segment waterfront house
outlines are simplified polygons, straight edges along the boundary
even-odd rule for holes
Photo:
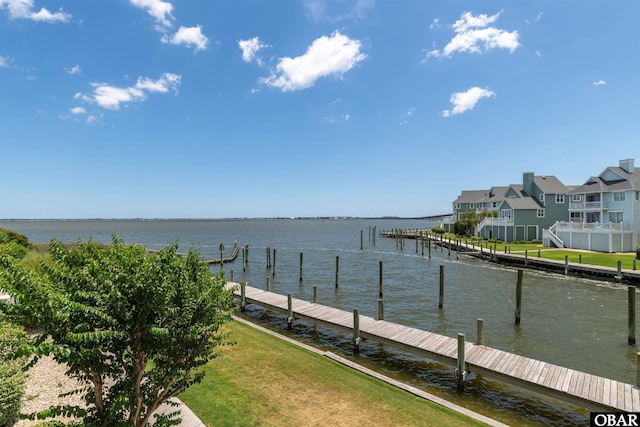
[[[597,176],[591,177],[582,185],[575,188],[569,193],[570,201],[568,208],[569,219],[563,221],[559,221],[544,231],[543,242],[546,246],[552,246],[608,252],[633,252],[640,243],[640,168],[634,167],[634,159],[620,159],[618,167],[610,166]]]
[[[524,172],[522,185],[512,185],[508,187],[497,208],[499,214],[497,218],[488,217],[483,219],[477,227],[476,235],[489,239],[499,239],[507,242],[542,239],[542,230],[551,226],[557,222],[568,219],[568,194],[571,188],[566,186],[555,176],[535,176],[533,172]]]

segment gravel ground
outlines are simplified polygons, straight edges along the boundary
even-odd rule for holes
[[[66,367],[55,362],[52,357],[42,357],[27,373],[27,378],[23,403],[21,410],[22,413],[29,413],[43,410],[56,405],[83,405],[82,399],[77,395],[69,396],[61,398],[59,395],[78,388],[79,384],[76,380],[70,378],[65,375]],[[13,427],[23,427],[32,426],[43,421],[20,420]],[[67,418],[55,418],[65,422],[70,420]]]

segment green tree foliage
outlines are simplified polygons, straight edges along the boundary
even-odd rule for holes
[[[0,427],[11,426],[17,421],[24,389],[25,379],[22,369],[23,359],[10,357],[16,353],[21,345],[26,343],[28,338],[22,327],[15,326],[4,320],[0,317]]]
[[[69,366],[67,374],[81,380],[87,386],[78,391],[86,400],[87,410],[75,407],[53,408],[37,416],[73,415],[83,418],[86,425],[115,426],[145,426],[159,405],[203,378],[197,369],[217,356],[216,347],[226,343],[226,335],[219,332],[220,326],[231,319],[233,306],[232,292],[226,289],[223,275],[213,276],[194,250],[183,256],[177,254],[177,242],[153,254],[140,245],[126,245],[114,235],[113,245],[105,249],[92,242],[80,243],[72,250],[65,249],[61,243],[53,240],[50,246],[52,262],[42,265],[43,275],[25,271],[10,257],[0,257],[0,286],[6,288],[16,300],[16,304],[7,304],[4,310],[15,319],[41,326],[43,331],[30,349],[33,355],[53,354],[55,359]],[[156,425],[172,425],[171,416],[156,420]]]
[[[16,259],[22,259],[26,254],[28,249],[32,249],[32,245],[28,242],[28,238],[23,235],[0,227],[0,256],[11,256]]]

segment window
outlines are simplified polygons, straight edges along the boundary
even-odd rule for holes
[[[545,216],[545,210],[543,209],[538,209],[537,212],[537,217],[540,218],[544,218]]]
[[[498,203],[496,202],[492,202],[492,208],[496,208],[498,207]],[[640,193],[640,192],[636,192],[639,193]]]
[[[613,200],[616,202],[625,201],[625,192],[617,192],[613,193]]]
[[[469,209],[474,209],[474,203],[469,203]]]
[[[501,212],[501,218],[511,218],[512,213],[511,209],[502,209]]]
[[[573,194],[572,197],[572,202],[582,202],[583,198],[583,195],[581,194]]]
[[[542,201],[544,204],[545,199],[545,195],[546,194],[542,193],[539,195],[539,199],[541,203]]]
[[[560,204],[565,202],[565,198],[564,194],[556,194],[556,195],[555,199],[556,203]]]
[[[612,223],[622,223],[623,221],[623,212],[609,212],[609,221]]]

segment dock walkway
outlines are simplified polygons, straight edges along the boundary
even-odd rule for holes
[[[593,410],[612,410],[632,412],[640,412],[640,389],[633,385],[583,372],[465,341],[464,352],[467,372],[473,372]],[[458,339],[365,316],[359,315],[358,319],[359,327],[359,337],[392,345],[449,365],[456,366],[458,354]],[[354,313],[298,299],[291,298],[291,311],[293,319],[301,319],[353,333],[355,317]],[[289,297],[244,285],[244,300],[240,304],[251,303],[279,312],[289,314]],[[237,286],[235,294],[242,298],[243,292],[238,284],[229,282],[228,286]]]

